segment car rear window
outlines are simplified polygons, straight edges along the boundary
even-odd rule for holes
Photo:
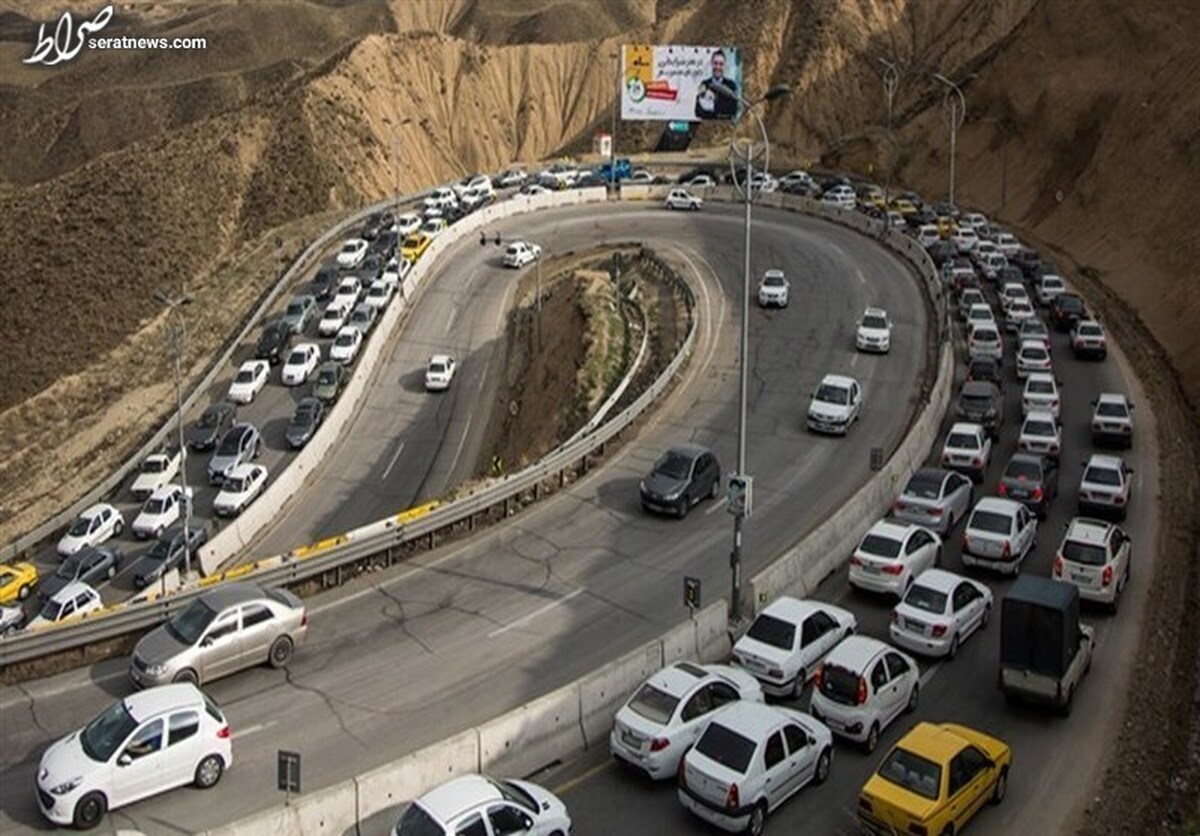
[[[979,439],[974,434],[962,433],[951,433],[947,442],[947,447],[958,449],[976,450],[979,449]]]
[[[745,773],[756,749],[755,742],[729,729],[717,722],[711,722],[695,747],[699,753],[724,766],[738,773]]]
[[[1118,403],[1102,402],[1097,406],[1097,414],[1106,417],[1126,417],[1128,413],[1124,405]]]
[[[1052,437],[1057,434],[1057,429],[1054,423],[1050,421],[1040,420],[1026,420],[1023,432],[1028,435]]]
[[[795,625],[770,615],[762,614],[754,622],[747,633],[748,637],[780,649],[790,650],[794,647]]]
[[[1091,466],[1087,468],[1084,474],[1083,481],[1087,483],[1116,487],[1121,485],[1120,472],[1112,468]]]
[[[1038,380],[1031,379],[1027,385],[1027,391],[1032,394],[1053,394],[1055,390],[1054,382],[1050,381]]]
[[[1006,478],[1033,480],[1040,480],[1041,476],[1041,467],[1035,462],[1023,460],[1015,460],[1009,462],[1003,475]]]
[[[858,700],[858,691],[860,679],[858,674],[834,664],[827,663],[821,668],[820,692],[826,697],[838,703],[848,705],[856,705]]]
[[[1008,535],[1011,530],[1011,518],[1004,514],[982,510],[976,510],[971,517],[968,528],[989,533]]]
[[[1098,566],[1106,564],[1106,551],[1102,546],[1082,543],[1068,539],[1063,545],[1061,552],[1062,556],[1065,560],[1086,565]]]
[[[892,750],[880,766],[877,774],[882,778],[907,790],[930,800],[937,800],[939,793],[942,767],[936,763],[907,750],[897,747]]]
[[[894,559],[899,555],[902,543],[894,539],[876,534],[868,534],[860,545],[859,550],[874,557]]]
[[[943,478],[932,474],[918,473],[911,477],[904,491],[904,495],[925,499],[939,499]]]
[[[679,699],[647,683],[642,686],[629,703],[629,708],[639,715],[653,722],[664,725],[669,721],[678,703]]]
[[[916,584],[914,584],[904,596],[904,603],[915,608],[929,613],[940,614],[944,613],[948,597],[946,593]]]
[[[417,802],[408,807],[396,826],[396,836],[445,836],[446,832]]]

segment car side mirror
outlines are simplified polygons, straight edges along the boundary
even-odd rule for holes
[[[210,646],[214,643],[215,639],[212,635],[201,638],[200,647],[205,648]]]
[[[815,745],[818,743],[817,742],[816,738],[810,735],[808,738],[808,744],[811,745]]]
[[[522,826],[525,831],[530,831],[534,828],[534,823],[532,819],[527,815],[523,815],[521,822]]]
[[[118,758],[117,765],[122,767],[130,765],[133,761],[132,756],[126,752],[121,754]]]
[[[1126,473],[1128,474],[1132,474],[1136,472],[1135,469],[1127,467],[1126,469]]]

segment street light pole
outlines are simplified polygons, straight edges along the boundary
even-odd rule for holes
[[[954,82],[942,74],[936,73],[932,77],[947,87],[945,102],[948,113],[950,133],[949,199],[950,207],[955,207],[955,182],[956,138],[958,129],[966,119],[966,109],[965,98],[960,86],[961,82]]]
[[[884,65],[883,82],[886,101],[887,116],[888,154],[887,172],[885,180],[884,197],[885,213],[890,203],[890,186],[893,175],[894,161],[893,109],[895,96],[898,86],[900,72],[897,63],[880,58],[880,62]]]
[[[191,544],[190,540],[192,503],[187,494],[186,468],[187,464],[187,452],[184,440],[184,427],[182,405],[182,357],[186,331],[182,308],[192,303],[192,298],[185,294],[175,297],[170,297],[162,292],[155,292],[154,299],[168,309],[168,316],[171,323],[171,340],[174,353],[174,365],[176,400],[176,417],[180,458],[178,474],[183,506],[184,522],[182,538],[184,553],[185,577],[191,574]]]

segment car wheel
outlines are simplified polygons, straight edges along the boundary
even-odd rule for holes
[[[956,632],[952,637],[947,656],[950,660],[956,658],[960,644],[959,636]]]
[[[678,500],[676,511],[678,517],[681,519],[685,518],[688,514],[690,509],[690,504],[686,495],[686,494]]]
[[[753,809],[750,815],[748,824],[745,832],[751,836],[759,836],[764,832],[766,815],[767,811],[765,802],[760,801]]]
[[[919,694],[920,686],[918,682],[914,684],[909,696],[905,709],[906,713],[911,713],[915,711],[919,704]]]
[[[222,758],[215,754],[210,754],[201,760],[196,769],[194,779],[194,785],[200,789],[209,789],[213,787],[219,782],[224,770],[224,763]]]
[[[1110,614],[1115,616],[1118,612],[1119,608],[1119,603],[1122,592],[1119,586],[1114,592],[1113,598],[1108,607]]]
[[[802,668],[798,673],[793,685],[792,694],[794,699],[800,700],[804,688],[808,681],[807,672]]]
[[[941,832],[940,836],[954,836],[955,830],[953,824],[948,824]]]
[[[73,816],[73,826],[77,829],[84,830],[97,826],[105,814],[107,807],[107,800],[101,792],[92,792],[83,796],[76,804]]]
[[[114,536],[120,536],[124,532],[125,524],[123,519],[118,519],[114,526]]]
[[[866,739],[864,742],[864,747],[867,753],[873,753],[876,749],[878,745],[879,731],[879,727],[878,723],[873,723],[870,728]]]
[[[1060,714],[1065,717],[1068,717],[1072,713],[1073,705],[1074,687],[1072,686],[1068,691],[1065,701],[1060,708]]]
[[[17,596],[19,600],[23,600],[27,599],[30,593],[30,589],[27,584],[21,586],[18,591],[18,595]]]
[[[823,784],[827,779],[829,775],[832,757],[832,752],[831,748],[827,747],[821,753],[818,759],[814,776],[813,783],[817,785]]]
[[[999,804],[1004,800],[1007,790],[1007,780],[1008,768],[1002,768],[998,777],[992,794],[990,799],[990,803],[995,804]]]
[[[106,575],[109,580],[113,579],[117,572],[115,565],[110,565],[107,570]]]
[[[983,615],[982,615],[979,627],[981,630],[987,627],[990,619],[991,610],[991,606],[987,605],[984,609]]]
[[[278,669],[286,666],[292,656],[294,649],[294,645],[291,639],[286,636],[280,636],[272,643],[269,654],[269,662],[272,667]]]
[[[710,498],[714,500],[718,499],[720,492],[720,479],[714,479],[710,492]]]
[[[198,685],[199,679],[196,673],[193,669],[185,668],[176,673],[172,681],[175,683],[188,683]]]

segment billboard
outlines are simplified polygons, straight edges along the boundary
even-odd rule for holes
[[[718,84],[730,90],[739,98],[741,94],[741,56],[737,46],[625,45],[622,49],[621,117],[626,120],[684,121],[730,120],[737,117],[741,100],[724,95],[714,88]]]

